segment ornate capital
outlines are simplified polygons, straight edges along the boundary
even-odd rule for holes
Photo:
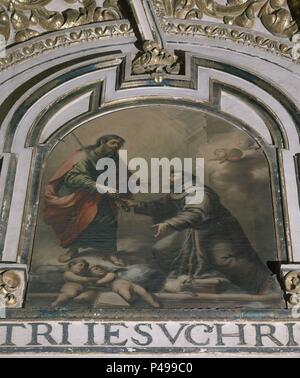
[[[293,293],[300,294],[300,271],[291,271],[284,276],[284,283],[285,289],[289,292]]]
[[[5,307],[19,307],[22,302],[22,296],[24,285],[24,278],[23,274],[19,271],[15,270],[2,270],[0,273],[0,295],[1,305]]]
[[[146,41],[143,45],[143,49],[144,53],[136,58],[133,62],[133,66],[132,68],[133,74],[150,74],[157,83],[161,82],[164,78],[166,74],[179,74],[180,69],[180,65],[178,62],[178,57],[174,54],[169,52],[165,49],[158,43],[153,41]]]
[[[287,295],[287,300],[290,305],[295,305],[299,303],[300,303],[300,271],[291,271],[284,275],[283,280],[283,285]]]
[[[300,303],[300,264],[282,264],[281,267],[281,284],[285,294],[285,299],[287,303],[288,307],[292,308]]]

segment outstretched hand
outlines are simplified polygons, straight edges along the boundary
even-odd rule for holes
[[[170,227],[169,224],[165,223],[162,223],[154,225],[152,227],[154,230],[154,237],[157,238],[160,236],[164,236],[169,230]]]

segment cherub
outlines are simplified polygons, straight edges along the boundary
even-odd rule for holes
[[[155,308],[159,308],[160,304],[156,301],[154,299],[150,293],[146,289],[139,285],[133,283],[129,281],[118,277],[117,273],[108,272],[100,265],[95,265],[90,268],[90,273],[93,277],[97,277],[96,285],[100,286],[106,284],[111,284],[112,291],[118,294],[125,299],[129,304],[133,300],[135,296],[142,298],[145,302],[149,304]]]
[[[214,153],[215,157],[215,158],[209,160],[214,161],[219,161],[219,164],[222,164],[226,162],[238,161],[242,159],[243,155],[243,153],[241,149],[235,148],[230,149],[218,148],[220,149],[216,149]]]
[[[84,291],[87,284],[95,283],[97,280],[97,278],[88,276],[89,270],[89,265],[87,261],[83,259],[76,259],[69,262],[68,266],[68,270],[64,273],[64,277],[65,283],[61,289],[61,292],[57,298],[52,304],[52,307],[55,307],[64,303],[72,299],[76,302],[84,301],[89,299],[91,294],[89,291]]]

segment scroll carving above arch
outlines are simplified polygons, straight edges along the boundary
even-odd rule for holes
[[[299,31],[299,28],[291,13],[290,9],[288,8],[286,0],[227,0],[225,4],[219,1],[209,0],[190,0],[186,1],[170,0],[156,0],[155,4],[164,14],[165,18],[170,18],[190,20],[198,20],[203,18],[203,16],[207,16],[213,19],[222,19],[225,24],[235,25],[248,28],[253,28],[255,20],[259,18],[265,29],[272,34],[279,37],[291,37]]]
[[[54,1],[50,0],[0,0],[0,31],[5,37],[8,44],[22,42],[46,32],[67,29],[74,27],[96,22],[110,21],[119,20],[124,18],[123,14],[119,6],[119,0],[105,0],[101,6],[99,0],[63,0],[64,5],[62,9],[56,9],[57,5]]]
[[[299,164],[300,158],[300,55],[294,60],[292,50],[300,36],[298,19],[291,0],[0,0],[0,31],[8,53],[0,62],[0,325],[0,353],[69,353],[104,354],[111,350],[99,327],[124,327],[119,339],[111,330],[113,352],[196,353],[274,353],[300,352],[300,329],[290,309],[299,304],[300,250]],[[174,158],[181,162],[180,172],[185,173],[185,162],[202,164],[184,188],[186,197],[197,172],[203,175],[205,201],[185,204],[185,199],[172,191],[176,176],[172,170],[168,174],[170,193],[152,191],[152,177],[162,176],[152,168],[152,162],[168,159],[171,167]],[[135,187],[146,181],[148,190],[122,192],[117,188],[106,196],[98,188],[100,173],[96,162],[112,156],[119,174],[125,160],[126,181],[137,178]],[[146,326],[153,342],[143,344],[141,325]],[[124,295],[114,284],[119,278],[130,290]],[[144,164],[148,173],[139,175],[135,161]],[[163,329],[179,337],[172,344]],[[179,215],[189,216],[178,228]],[[113,281],[102,282],[108,272]],[[137,276],[122,275],[134,270]],[[172,206],[164,208],[165,198]],[[87,336],[77,330],[87,329]]]
[[[257,49],[264,50],[285,58],[291,59],[296,63],[300,62],[297,50],[297,44],[299,32],[299,4],[292,0],[190,0],[186,1],[166,0],[153,0],[152,4],[166,39],[171,42],[179,38],[198,39],[209,38],[221,43],[237,43]]]

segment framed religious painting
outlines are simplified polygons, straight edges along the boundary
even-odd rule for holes
[[[299,99],[299,6],[296,1],[198,1],[180,2],[171,0],[123,1],[100,0],[72,1],[0,1],[0,40],[1,44],[0,73],[1,100],[0,123],[0,355],[35,355],[142,356],[191,356],[298,355],[300,350],[300,316]]]

